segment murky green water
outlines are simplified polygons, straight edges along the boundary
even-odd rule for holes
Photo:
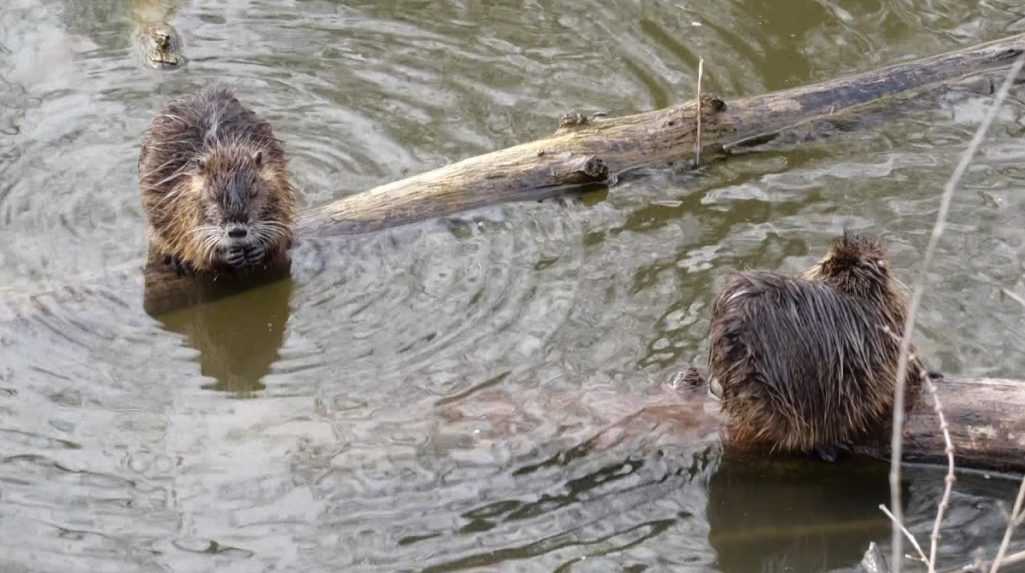
[[[143,313],[137,272],[145,249],[135,166],[141,134],[163,101],[213,82],[230,83],[285,139],[305,205],[315,205],[451,161],[547,134],[569,108],[618,114],[651,109],[692,97],[697,58],[705,58],[708,89],[726,96],[758,94],[1025,30],[1025,7],[1014,1],[917,0],[628,2],[470,1],[166,1],[143,12],[167,13],[182,34],[190,64],[183,72],[161,73],[141,68],[132,48],[133,5],[126,0],[4,0],[0,16],[0,572],[541,570],[546,571],[819,571],[853,568],[871,541],[888,544],[889,528],[875,506],[888,501],[884,467],[865,463],[825,464],[731,459],[708,436],[692,435],[670,420],[628,417],[646,404],[679,401],[666,386],[680,369],[703,356],[710,298],[728,272],[742,267],[796,271],[809,265],[844,226],[883,234],[904,278],[920,258],[936,210],[936,196],[988,103],[981,97],[946,98],[888,123],[739,157],[692,174],[657,169],[594,197],[502,206],[366,236],[304,243],[297,251],[294,280],[156,320]],[[952,374],[1021,377],[1025,369],[1025,311],[1001,291],[1025,292],[1025,102],[1015,95],[958,196],[925,304],[917,340],[932,364]],[[997,502],[1010,499],[1015,483],[965,474],[958,483],[940,554],[953,566],[995,546],[1004,526]],[[925,541],[942,474],[923,467],[909,472],[909,520]]]

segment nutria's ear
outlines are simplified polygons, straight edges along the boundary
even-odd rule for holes
[[[261,167],[263,159],[262,156],[263,155],[262,150],[256,150],[252,155],[252,159],[254,163],[257,168]]]

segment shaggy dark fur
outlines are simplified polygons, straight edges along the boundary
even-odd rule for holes
[[[215,88],[170,102],[153,121],[142,146],[139,165],[142,200],[149,224],[149,235],[152,257],[166,259],[177,266],[196,271],[225,270],[257,265],[276,255],[282,255],[292,244],[295,194],[287,176],[287,161],[281,144],[274,136],[270,125],[244,106],[226,89]]]
[[[818,452],[828,459],[835,453],[834,448],[855,442],[887,427],[891,417],[901,334],[905,315],[905,299],[889,271],[882,245],[872,239],[846,234],[835,242],[829,254],[800,278],[765,272],[736,273],[714,303],[709,361],[710,383],[720,389],[723,409],[729,417],[728,438],[737,444],[768,446],[773,451]],[[908,403],[912,403],[926,372],[917,358],[912,355],[907,378]]]

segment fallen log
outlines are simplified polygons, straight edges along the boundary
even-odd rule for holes
[[[953,377],[936,380],[935,385],[948,425],[957,468],[1012,473],[1025,473],[1025,386],[1025,381],[988,378],[969,378]],[[613,431],[602,431],[611,435],[635,432],[650,432],[659,427],[666,440],[685,439],[693,446],[718,439],[716,432],[726,420],[715,401],[702,386],[687,387],[668,396],[662,396],[612,426]],[[905,462],[946,464],[946,447],[932,399],[928,392],[924,391],[913,405],[905,424],[903,458]],[[889,461],[889,434],[876,437],[877,443],[856,446],[853,453]]]
[[[938,396],[948,423],[951,440],[955,450],[955,463],[959,469],[984,469],[1002,472],[1025,473],[1025,396],[1025,381],[987,378],[979,379],[948,378],[936,382]],[[906,422],[904,430],[904,461],[932,463],[945,463],[945,445],[938,418],[928,393],[923,391]],[[882,455],[889,459],[888,445],[878,449],[867,449],[866,453]]]

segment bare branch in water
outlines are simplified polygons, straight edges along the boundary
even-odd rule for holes
[[[703,58],[699,59],[697,82],[697,104],[696,127],[695,143],[694,154],[695,154],[694,167],[696,168],[700,166],[701,158],[702,136],[702,116],[703,112],[702,105],[702,90],[703,68]]]
[[[1025,307],[1025,298],[1023,298],[1019,295],[1008,289],[1004,288],[1005,289],[1001,289],[1004,294],[1024,307]]]
[[[1009,565],[1025,561],[1025,552],[1020,552],[1007,556],[1006,553],[1010,540],[1015,529],[1025,518],[1025,514],[1022,510],[1023,501],[1025,501],[1025,478],[1023,478],[1012,511],[1009,515],[1007,527],[997,554],[993,561],[990,569],[990,573],[996,573],[1002,565]],[[1006,289],[1003,289],[1004,293],[1024,307],[1025,307],[1025,300],[1016,294]]]
[[[918,559],[929,566],[931,571],[932,566],[928,558],[915,538],[905,527],[902,523],[900,523],[894,515],[886,506],[881,504],[879,505],[879,509],[890,518],[897,530],[907,537],[910,542],[919,555]],[[915,557],[908,555],[909,559]]]
[[[1015,529],[1020,523],[1025,516],[1022,511],[1023,500],[1025,500],[1025,478],[1023,478],[1012,510],[1008,518],[1008,524],[1002,541],[996,556],[993,561],[990,569],[990,573],[996,573],[1002,564],[1010,564],[1011,560],[1005,557],[1010,540]],[[1015,557],[1022,556],[1024,553],[1018,553],[1009,557]]]
[[[1018,58],[1010,69],[986,114],[944,188],[935,223],[913,286],[912,295],[904,326],[898,365],[893,412],[893,425],[891,445],[891,466],[889,479],[891,492],[891,503],[895,524],[891,540],[893,548],[891,559],[891,573],[901,573],[903,538],[901,532],[903,527],[900,485],[900,466],[903,446],[902,435],[905,413],[905,388],[912,333],[914,329],[916,316],[927,279],[928,271],[943,233],[953,195],[1007,96],[1011,86],[1025,64],[1025,56]]]
[[[934,402],[934,409],[938,418],[945,443],[945,451],[948,463],[948,469],[945,479],[944,493],[939,504],[931,535],[928,568],[929,573],[934,573],[936,569],[936,559],[940,536],[940,530],[945,512],[949,505],[950,498],[955,480],[955,463],[954,450],[948,424],[935,385],[930,377],[926,376],[926,386]]]

